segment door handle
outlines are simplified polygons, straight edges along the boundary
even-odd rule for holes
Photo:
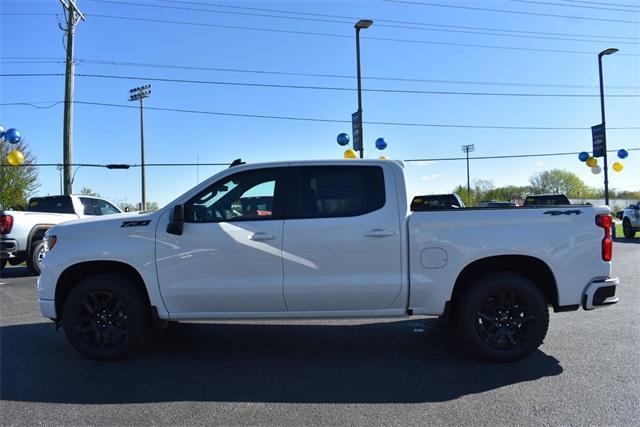
[[[267,233],[261,232],[257,232],[259,233],[255,233],[248,236],[248,239],[254,241],[260,241],[273,240],[277,238],[278,237],[274,234]]]
[[[376,238],[381,237],[387,237],[392,236],[396,233],[395,232],[391,230],[377,229],[373,229],[364,233],[363,235],[367,237],[372,237]]]

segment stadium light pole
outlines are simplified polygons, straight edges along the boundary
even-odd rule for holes
[[[358,111],[360,118],[360,136],[362,139],[362,145],[360,148],[360,158],[364,158],[364,141],[362,137],[362,116],[361,73],[360,48],[360,30],[368,28],[373,24],[373,20],[367,20],[363,19],[358,21],[355,25],[356,35],[356,46],[357,68],[357,85],[358,107]]]
[[[604,94],[602,63],[602,57],[608,55],[618,52],[618,49],[614,48],[608,48],[598,54],[599,78],[600,97],[601,109],[601,115],[604,139],[604,152],[603,156],[604,168],[604,187],[605,203],[608,207],[609,203],[608,173],[607,154],[607,143],[606,132],[605,117]]]
[[[140,101],[140,133],[141,155],[141,210],[146,210],[146,194],[145,171],[145,162],[144,139],[144,126],[143,103],[143,99],[149,96],[151,92],[151,85],[144,85],[146,86],[137,87],[130,90],[129,101]]]
[[[466,145],[462,145],[461,148],[462,152],[466,153],[467,178],[467,198],[469,202],[471,201],[470,192],[470,182],[469,161],[469,153],[474,151],[476,149],[475,148],[474,144],[468,144]]]

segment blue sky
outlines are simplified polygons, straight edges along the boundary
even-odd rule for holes
[[[618,0],[612,3],[636,6],[622,11],[585,8],[607,5],[559,0],[541,2],[497,1],[420,1],[425,4],[378,1],[141,1],[77,1],[88,20],[77,25],[75,59],[311,74],[355,76],[355,46],[353,24],[360,17],[377,21],[361,35],[363,76],[475,82],[471,84],[364,79],[362,88],[431,91],[561,94],[598,94],[597,52],[609,47],[618,47],[621,52],[605,58],[604,72],[608,95],[640,95],[640,24],[484,11],[432,6],[436,4],[640,22],[640,2]],[[383,154],[395,159],[458,157],[461,144],[475,144],[477,156],[583,151],[591,148],[590,126],[601,122],[598,97],[538,97],[447,95],[364,91],[364,121],[386,122],[541,127],[577,127],[585,130],[517,130],[384,125],[364,124],[365,145],[372,158]],[[76,78],[75,101],[126,105],[129,88],[152,83],[152,92],[146,106],[216,112],[348,120],[357,107],[355,78],[316,77],[158,67],[122,66],[79,62],[75,73],[124,76],[136,79]],[[156,162],[228,162],[239,157],[251,162],[287,159],[341,158],[343,149],[334,141],[339,132],[350,132],[350,124],[250,118],[147,110],[145,116],[146,161]],[[64,58],[63,34],[57,26],[62,14],[59,0],[23,1],[0,0],[1,73],[64,73],[64,63],[26,63],[16,58]],[[139,118],[137,110],[80,104],[75,106],[74,157],[75,163],[139,163]],[[62,162],[62,104],[40,110],[23,106],[0,106],[0,123],[20,129],[41,164]],[[571,169],[591,186],[602,187],[602,175],[594,175],[574,157],[544,157],[500,160],[472,160],[471,179],[491,179],[495,185],[524,185],[535,172],[553,168]],[[84,167],[77,171],[74,191],[86,186],[117,202],[140,200],[139,169],[111,171]],[[221,167],[147,167],[147,199],[164,204]],[[449,192],[455,186],[466,182],[465,161],[440,161],[406,165],[411,193]],[[64,77],[0,77],[0,102],[62,101],[64,97]],[[640,97],[609,97],[606,104],[608,127],[640,127]],[[586,41],[558,40],[436,31],[438,25],[536,32],[515,34],[540,37],[582,39],[587,37],[552,35],[548,34],[598,35]],[[639,189],[640,151],[631,152],[622,173],[610,173],[610,188]],[[152,81],[148,78],[346,88],[355,90],[318,90]],[[640,148],[640,130],[608,130],[608,148]],[[55,168],[40,168],[41,194],[56,194],[59,190],[59,175]],[[463,44],[587,52],[592,54],[474,47],[433,43]],[[372,149],[376,137],[385,137],[390,146],[382,153]],[[126,20],[121,17],[189,22],[181,24]],[[388,21],[415,22],[398,25],[411,28],[398,28]],[[526,84],[519,86],[489,84],[485,82]],[[42,13],[55,15],[12,15],[16,13]],[[249,14],[277,15],[289,18],[254,16]]]

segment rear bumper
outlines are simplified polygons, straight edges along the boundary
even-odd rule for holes
[[[615,304],[619,301],[619,298],[615,296],[616,288],[619,283],[618,277],[614,278],[610,278],[593,280],[587,287],[584,292],[582,299],[582,305],[585,310],[590,310],[604,307]]]
[[[0,239],[0,259],[8,259],[14,257],[16,252],[18,251],[18,245],[16,240],[12,239]]]

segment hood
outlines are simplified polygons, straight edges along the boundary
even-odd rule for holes
[[[80,219],[64,222],[56,225],[49,230],[49,234],[54,234],[57,232],[64,232],[68,230],[84,229],[88,230],[95,227],[108,226],[113,227],[117,225],[118,228],[125,227],[129,224],[135,225],[137,222],[150,221],[145,225],[149,225],[160,215],[161,210],[151,212],[124,213],[107,215],[103,216],[87,217]]]

